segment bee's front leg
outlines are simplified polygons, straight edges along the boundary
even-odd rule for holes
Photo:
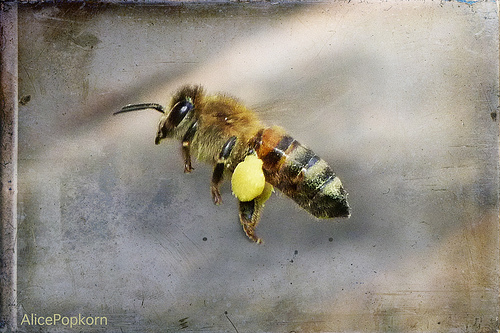
[[[182,140],[182,154],[184,161],[184,172],[186,173],[190,173],[190,172],[195,169],[193,168],[191,163],[190,146],[192,140],[196,132],[198,124],[197,122],[194,122],[188,129],[184,136]]]
[[[222,199],[219,188],[221,183],[222,183],[226,160],[229,156],[236,142],[237,137],[235,136],[230,137],[223,146],[216,164],[214,168],[212,177],[211,186],[211,192],[214,204],[218,205],[218,204],[222,203]]]

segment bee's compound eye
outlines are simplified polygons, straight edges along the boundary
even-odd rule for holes
[[[179,124],[185,117],[194,107],[192,103],[188,101],[182,101],[177,103],[172,107],[172,108],[168,116],[169,122],[171,126],[175,127],[179,125]]]

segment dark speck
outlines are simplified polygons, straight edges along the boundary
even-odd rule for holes
[[[24,105],[28,104],[28,103],[31,99],[31,95],[23,95],[19,100],[19,104],[24,106]]]

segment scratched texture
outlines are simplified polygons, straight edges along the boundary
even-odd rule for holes
[[[498,19],[496,2],[355,1],[351,2],[291,3],[174,4],[161,6],[119,5],[20,5],[19,12],[19,145],[18,324],[22,332],[492,332],[498,329],[499,300],[498,173]],[[236,203],[227,184],[222,188],[224,204],[214,207],[208,190],[212,167],[196,163],[194,173],[185,176],[178,141],[154,146],[158,113],[145,111],[112,117],[112,113],[127,103],[167,102],[172,92],[183,83],[203,83],[209,91],[226,91],[255,108],[267,123],[283,125],[297,140],[307,145],[331,164],[348,190],[353,212],[349,220],[317,221],[278,192],[268,201],[258,232],[266,244],[259,246],[248,241],[239,226]],[[24,315],[107,316],[108,326],[43,326],[20,323]]]

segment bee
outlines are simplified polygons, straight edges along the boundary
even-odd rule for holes
[[[173,96],[168,111],[160,104],[150,103],[127,105],[113,114],[148,109],[152,109],[162,113],[154,144],[158,144],[164,139],[180,139],[185,174],[193,171],[191,156],[214,165],[210,188],[211,195],[215,205],[222,204],[220,186],[225,176],[232,175],[233,190],[239,201],[239,218],[244,231],[250,240],[260,244],[262,240],[256,235],[255,230],[260,220],[262,210],[274,187],[296,202],[299,206],[318,218],[350,217],[350,209],[347,199],[347,193],[331,167],[311,150],[302,145],[278,126],[266,127],[255,114],[236,99],[224,94],[207,95],[200,85],[187,85],[180,88]]]

